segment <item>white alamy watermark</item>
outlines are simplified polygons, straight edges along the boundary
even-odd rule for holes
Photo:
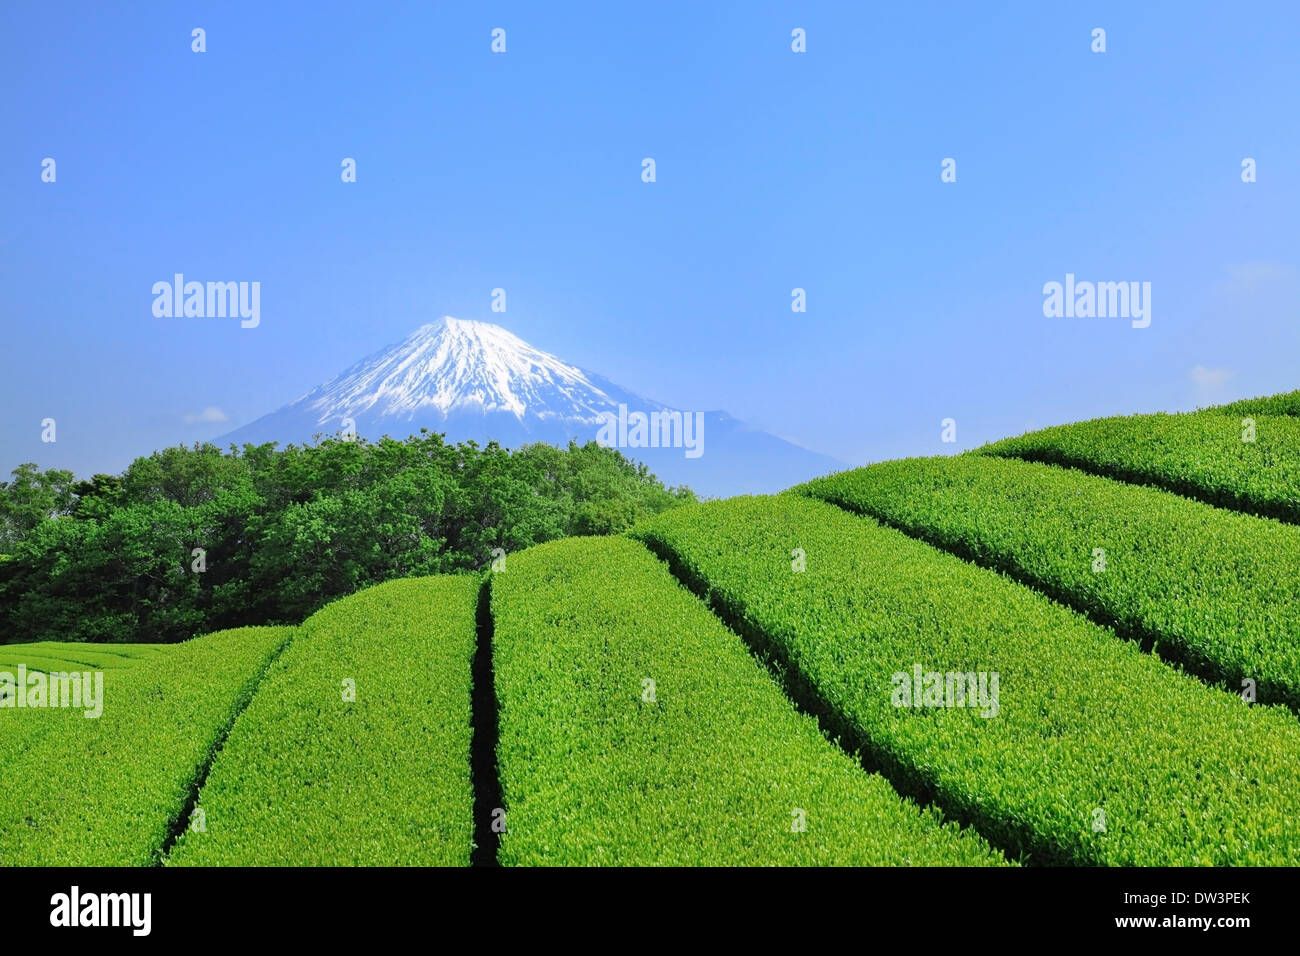
[[[155,297],[152,308],[153,315],[160,318],[183,317],[215,318],[240,317],[242,328],[256,328],[260,322],[260,281],[212,282],[185,281],[183,274],[174,274],[173,282],[160,281],[153,284],[152,293]]]
[[[0,708],[83,708],[85,718],[96,719],[101,716],[103,708],[103,672],[28,672],[25,664],[18,664],[17,673],[0,670]]]
[[[1045,317],[1088,318],[1132,318],[1132,328],[1147,328],[1151,321],[1151,282],[1106,282],[1076,281],[1074,273],[1066,273],[1065,282],[1048,281],[1043,287],[1044,300],[1043,313]]]
[[[58,928],[95,927],[124,927],[132,929],[133,935],[139,937],[148,936],[151,931],[151,894],[147,892],[117,893],[82,893],[77,885],[72,885],[69,893],[57,893],[51,896],[50,925]]]
[[[619,404],[617,415],[613,411],[602,412],[599,417],[601,422],[595,441],[602,446],[622,448],[684,448],[686,458],[700,458],[704,451],[704,413],[667,410],[647,413],[639,411],[629,412],[626,404]]]
[[[895,672],[891,677],[893,688],[891,699],[895,707],[956,707],[979,708],[982,718],[996,717],[999,711],[999,675],[997,671],[927,671],[918,663],[913,666],[912,672]]]

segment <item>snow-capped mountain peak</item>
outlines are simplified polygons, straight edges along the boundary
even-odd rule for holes
[[[402,341],[373,354],[298,400],[308,406],[321,426],[348,417],[372,414],[408,419],[434,410],[444,417],[455,410],[472,408],[481,412],[509,412],[521,421],[527,413],[543,418],[558,416],[593,420],[615,402],[581,370],[535,348],[499,325],[445,316],[438,321],[421,326]]]
[[[369,356],[294,401],[221,437],[218,442],[235,444],[308,443],[320,436],[377,440],[386,435],[401,440],[426,428],[453,442],[473,440],[483,445],[492,440],[509,449],[540,441],[564,447],[569,441],[614,443],[625,456],[643,462],[669,484],[685,484],[706,495],[775,491],[842,467],[841,463],[752,428],[720,411],[683,411],[642,397],[534,347],[497,324],[446,317],[418,328],[404,339]],[[696,426],[687,449],[684,430],[671,428],[673,415]],[[642,420],[651,415],[649,427],[637,433],[631,423],[638,413]],[[616,438],[611,422],[619,422]]]

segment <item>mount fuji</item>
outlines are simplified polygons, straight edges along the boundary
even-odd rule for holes
[[[666,485],[687,485],[704,497],[779,491],[801,481],[845,467],[843,463],[751,427],[722,411],[688,413],[631,393],[607,379],[568,364],[494,324],[446,317],[417,329],[404,340],[380,350],[279,409],[220,437],[219,444],[308,443],[317,435],[336,436],[350,428],[370,441],[388,435],[400,440],[424,428],[445,434],[448,441],[476,440],[482,446],[492,439],[511,449],[535,441],[565,446],[570,439],[615,444],[627,458],[644,462]],[[643,447],[649,443],[625,426],[639,413],[652,421],[657,445],[660,422],[685,423],[686,447]]]

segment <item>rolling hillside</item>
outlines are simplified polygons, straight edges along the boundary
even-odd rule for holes
[[[691,504],[650,518],[622,537],[562,539],[508,555],[488,574],[397,579],[332,603],[295,628],[245,628],[174,645],[8,644],[0,658],[0,743],[8,784],[0,797],[0,841],[11,864],[310,865],[1288,865],[1300,865],[1300,460],[1293,394],[1176,416],[1136,416],[1059,426],[953,457],[893,461],[831,475],[775,495]],[[103,715],[16,704],[18,666],[28,673],[104,672]]]

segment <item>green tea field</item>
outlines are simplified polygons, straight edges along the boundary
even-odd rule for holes
[[[15,643],[0,645],[0,852],[6,865],[250,866],[435,865],[1281,866],[1300,862],[1300,392],[1192,413],[1105,419],[1049,428],[954,456],[889,461],[821,478],[779,494],[690,503],[647,518],[623,535],[565,538],[507,554],[482,573],[398,578],[332,602],[295,627],[241,627],[174,644]],[[102,715],[29,701],[19,668],[54,696],[62,673],[102,673]]]

